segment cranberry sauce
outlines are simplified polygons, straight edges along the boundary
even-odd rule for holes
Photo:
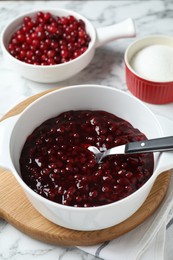
[[[78,20],[73,16],[71,15],[64,17],[53,16],[50,12],[42,13],[44,12],[38,12],[34,18],[27,16],[25,17],[21,26],[12,36],[9,44],[8,49],[11,55],[20,60],[27,63],[37,65],[52,65],[67,62],[76,58],[82,54],[87,50],[90,40],[90,36],[87,34],[84,21],[80,19]]]
[[[32,134],[27,139],[22,151],[20,159],[21,174],[23,179],[29,187],[42,196],[50,200],[64,205],[68,205],[78,207],[89,207],[103,205],[117,201],[131,194],[141,187],[150,177],[153,172],[153,153],[147,153],[132,155],[114,155],[104,158],[102,163],[98,164],[95,159],[95,156],[87,149],[88,145],[95,145],[100,151],[129,142],[138,141],[146,139],[145,135],[141,133],[138,129],[133,128],[131,124],[124,120],[104,111],[96,111],[80,110],[78,111],[68,111],[46,121],[34,130]]]

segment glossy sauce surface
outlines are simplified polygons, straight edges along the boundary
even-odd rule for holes
[[[104,111],[100,111],[78,110],[80,111],[67,111],[57,116],[46,121],[34,130],[32,134],[28,137],[22,151],[20,161],[21,173],[23,179],[29,187],[42,196],[52,201],[65,205],[80,207],[90,207],[103,205],[117,201],[131,194],[141,187],[150,177],[153,172],[153,154],[119,155],[115,155],[107,157],[99,165],[96,161],[95,156],[86,148],[90,145],[95,145],[101,152],[112,147],[130,142],[144,140],[146,139],[145,135],[126,121],[110,113]]]

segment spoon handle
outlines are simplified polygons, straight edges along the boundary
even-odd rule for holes
[[[158,138],[154,139],[146,140],[135,142],[133,142],[126,144],[125,149],[125,153],[134,153],[151,152],[168,151],[169,151],[173,150],[173,136],[169,136],[169,137]]]

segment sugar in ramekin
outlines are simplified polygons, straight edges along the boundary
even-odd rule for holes
[[[155,35],[151,36],[148,36],[135,41],[128,47],[125,53],[125,62],[126,80],[127,86],[131,93],[143,101],[154,104],[164,104],[168,103],[173,102],[173,37],[161,35]]]

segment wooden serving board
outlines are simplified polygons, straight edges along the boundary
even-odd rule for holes
[[[157,179],[147,199],[138,211],[125,221],[119,224],[109,228],[97,231],[79,231],[67,229],[52,223],[42,216],[33,208],[13,175],[10,171],[0,168],[0,217],[4,219],[21,231],[36,239],[44,242],[58,245],[73,246],[86,246],[93,245],[114,239],[128,232],[136,227],[144,221],[158,208],[166,193],[169,184],[171,173],[168,171],[160,175]],[[7,113],[2,119],[8,118],[21,112],[22,110],[39,97],[48,92],[47,91],[29,98],[19,104]]]

